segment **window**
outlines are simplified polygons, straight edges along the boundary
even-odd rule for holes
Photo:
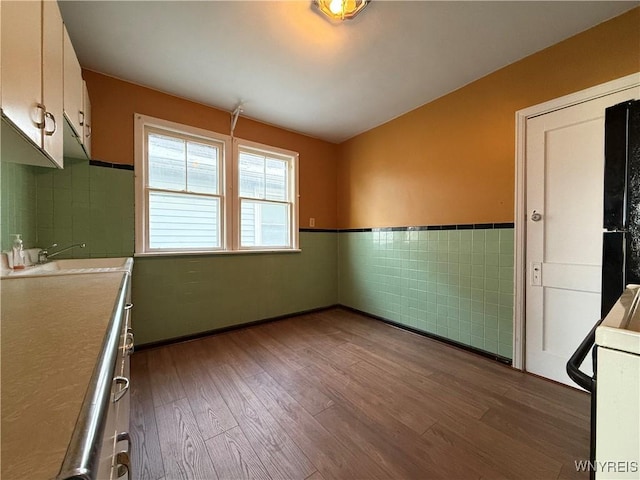
[[[293,243],[292,232],[293,217],[295,212],[294,195],[294,172],[295,156],[271,150],[264,150],[259,145],[238,141],[236,148],[236,178],[238,179],[239,243],[240,248],[284,248],[291,247]]]
[[[297,153],[234,138],[231,150],[231,137],[199,129],[135,114],[136,232],[136,254],[153,254],[250,250],[297,249]]]

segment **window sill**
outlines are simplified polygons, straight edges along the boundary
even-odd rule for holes
[[[195,256],[207,256],[230,255],[236,255],[271,254],[301,253],[302,249],[266,249],[244,250],[231,250],[209,251],[193,251],[181,252],[177,251],[167,252],[152,252],[134,253],[134,257],[138,257],[142,258],[147,257],[172,257]]]

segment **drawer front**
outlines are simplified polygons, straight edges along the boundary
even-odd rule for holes
[[[115,420],[116,435],[113,453],[113,468],[111,474],[111,479],[116,480],[127,480],[130,478],[129,469],[123,465],[129,463],[131,446],[130,444],[129,427],[130,392],[128,391],[117,401],[117,416]],[[125,319],[122,332],[118,357],[116,365],[116,374],[124,378],[130,379],[130,356],[133,352],[134,344],[133,332],[131,326],[131,314],[133,306],[131,302],[130,287],[128,288],[125,307]]]
[[[130,286],[127,291],[126,302],[123,307],[125,315],[120,336],[114,372],[114,378],[107,419],[105,427],[97,479],[128,480],[129,476],[129,470],[130,438],[128,434],[129,428],[129,417],[130,399],[129,382],[130,376],[129,359],[133,349],[133,334],[131,328],[131,319]]]
[[[96,479],[107,479],[111,478],[112,472],[111,473],[115,446],[115,441],[117,433],[117,429],[116,424],[119,404],[113,402],[113,397],[116,387],[114,382],[114,385],[109,403],[105,427],[100,454],[100,459]]]

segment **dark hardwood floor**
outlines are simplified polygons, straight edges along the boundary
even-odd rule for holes
[[[576,473],[574,461],[589,459],[589,395],[514,370],[490,360],[341,309],[332,309],[133,354],[131,419],[133,478],[137,480],[212,479],[463,479],[547,479],[588,478],[588,474]]]

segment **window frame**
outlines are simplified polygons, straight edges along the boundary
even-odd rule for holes
[[[269,252],[299,252],[299,156],[297,152],[251,141],[240,139],[199,128],[141,114],[134,113],[134,122],[135,249],[134,256],[143,256],[252,253]],[[148,203],[149,181],[147,150],[147,135],[149,131],[185,139],[221,145],[219,172],[220,189],[218,194],[212,195],[220,198],[221,205],[220,226],[220,246],[208,249],[182,248],[158,249],[149,247],[149,207]],[[240,238],[241,234],[240,227],[241,222],[239,176],[239,154],[242,147],[288,161],[288,177],[289,201],[284,203],[289,203],[289,246],[271,246],[241,247]]]
[[[290,251],[299,249],[299,184],[298,171],[299,156],[297,152],[242,139],[233,138],[233,183],[234,187],[233,204],[233,223],[233,250],[245,252],[256,251]],[[240,178],[239,171],[240,153],[242,149],[250,150],[267,155],[271,155],[276,159],[288,161],[288,183],[289,201],[280,203],[290,204],[289,217],[289,246],[241,246],[241,214],[240,207],[241,199],[246,197],[240,197]],[[264,199],[246,199],[253,200],[271,202],[275,201]]]
[[[135,147],[134,164],[135,188],[135,255],[210,253],[225,251],[231,243],[231,209],[226,206],[230,203],[231,193],[231,186],[229,181],[231,170],[228,158],[231,148],[230,137],[202,129],[135,113],[134,118],[135,127],[134,140]],[[149,215],[148,194],[150,190],[159,191],[163,190],[149,187],[148,145],[147,140],[149,133],[153,133],[171,136],[185,140],[199,141],[208,144],[217,144],[220,148],[218,172],[218,194],[206,195],[220,198],[220,228],[220,246],[208,248],[151,248],[149,244]]]

